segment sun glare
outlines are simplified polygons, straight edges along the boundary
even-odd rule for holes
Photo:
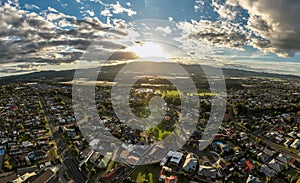
[[[168,56],[167,54],[163,52],[162,48],[159,44],[151,42],[144,42],[146,43],[142,43],[129,48],[131,51],[135,52],[138,56],[142,58],[155,57],[162,57],[166,58]]]

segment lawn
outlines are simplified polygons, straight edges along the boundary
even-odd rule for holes
[[[131,177],[133,181],[134,180],[138,183],[143,183],[145,180],[149,182],[150,183],[156,183],[160,182],[158,180],[160,172],[160,166],[157,164],[153,164],[151,165],[143,165],[138,167],[135,172],[134,172]]]

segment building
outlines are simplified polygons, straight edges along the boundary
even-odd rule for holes
[[[111,152],[107,152],[102,160],[99,162],[98,167],[101,168],[106,168],[109,162],[110,162],[110,158],[111,159],[113,154]]]
[[[102,178],[102,182],[106,183],[110,183],[119,179],[119,175],[120,175],[126,170],[126,166],[122,165],[120,165],[120,166],[113,170],[108,172],[103,175],[102,174],[101,180]]]
[[[56,177],[56,175],[51,169],[47,169],[47,170],[38,175],[31,183],[42,183],[40,182],[47,183],[49,182]]]
[[[257,178],[251,175],[249,175],[246,181],[246,183],[261,183],[261,181]]]
[[[253,170],[255,167],[251,161],[248,160],[244,162],[243,165],[243,171],[245,172]]]
[[[296,139],[291,145],[290,147],[295,148],[293,149],[298,149],[300,146],[300,139]]]
[[[263,149],[263,153],[271,157],[272,155],[273,157],[274,153],[272,150],[265,148]]]
[[[274,177],[276,173],[273,169],[270,168],[266,165],[262,165],[260,169],[261,172],[265,174],[265,175],[270,177]]]
[[[261,152],[257,155],[258,157],[261,161],[262,162],[264,163],[267,162],[270,157],[270,156],[267,155],[262,152]]]
[[[35,176],[37,174],[34,172],[30,172],[32,173],[25,173],[24,175],[20,176],[11,182],[14,183],[23,183],[24,182],[31,177]]]
[[[135,156],[131,155],[127,157],[126,162],[130,164],[131,165],[136,165],[139,160],[139,158]]]
[[[276,159],[285,164],[289,163],[291,159],[291,158],[287,156],[282,154],[281,152],[276,158]]]
[[[179,152],[177,152],[169,151],[167,155],[167,157],[171,158],[170,161],[170,163],[172,163],[176,165],[179,165],[181,160],[183,156],[183,153]]]
[[[91,157],[94,152],[95,151],[91,148],[89,147],[85,149],[80,153],[80,158],[84,159],[89,158]]]
[[[177,176],[169,176],[171,177],[166,177],[165,182],[166,183],[177,183]]]
[[[217,178],[217,170],[215,168],[207,166],[200,165],[198,173],[198,175],[203,176],[208,178],[213,179]]]
[[[283,164],[279,161],[275,159],[272,159],[268,164],[268,166],[277,172],[281,172],[284,168],[284,164]]]
[[[191,153],[189,154],[188,154],[185,161],[183,165],[183,170],[187,172],[195,171],[197,167],[198,163],[197,159],[195,158],[194,157],[192,153]]]

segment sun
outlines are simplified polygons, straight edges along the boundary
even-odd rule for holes
[[[168,54],[164,53],[162,48],[161,45],[158,44],[153,42],[145,42],[143,43],[139,43],[134,46],[130,47],[129,50],[134,52],[135,53],[141,58],[157,57],[161,57],[165,58],[168,57]]]

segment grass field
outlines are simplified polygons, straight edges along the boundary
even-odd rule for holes
[[[139,183],[147,182],[152,183],[158,183],[159,181],[158,182],[160,171],[160,166],[156,165],[142,165],[144,166],[139,166],[135,172],[133,173],[131,177],[132,179],[133,180]]]

